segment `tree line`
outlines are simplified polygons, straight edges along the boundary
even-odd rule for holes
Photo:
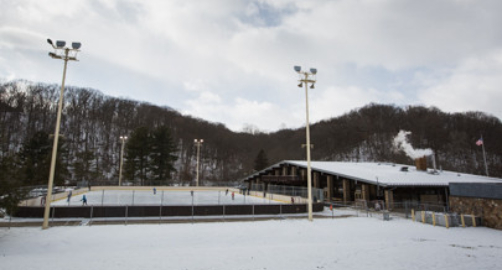
[[[205,139],[201,148],[200,179],[204,184],[220,184],[237,181],[258,168],[262,168],[285,159],[305,160],[305,149],[300,146],[306,142],[304,128],[286,129],[271,133],[260,132],[255,129],[251,132],[233,132],[223,125],[184,115],[168,107],[162,107],[143,102],[107,96],[96,90],[86,88],[66,87],[56,174],[56,184],[73,183],[87,180],[93,184],[118,184],[121,145],[120,136],[128,136],[125,147],[124,180],[136,185],[151,185],[190,184],[196,177],[196,150],[194,139]],[[474,143],[482,136],[485,142],[489,171],[492,176],[502,177],[502,125],[499,119],[481,112],[445,113],[436,108],[419,106],[398,107],[391,105],[369,104],[338,117],[311,124],[312,160],[361,161],[381,161],[412,164],[412,160],[392,147],[392,138],[401,130],[411,131],[410,142],[417,148],[429,148],[433,150],[438,168],[468,173],[484,174],[484,166],[481,148]],[[59,86],[21,81],[0,84],[0,163],[2,170],[2,177],[26,185],[47,184],[50,158],[59,91]]]

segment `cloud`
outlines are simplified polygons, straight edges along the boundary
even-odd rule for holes
[[[370,88],[362,88],[355,86],[349,86],[347,87],[330,87],[324,90],[309,90],[311,122],[317,122],[321,120],[338,116],[373,102],[378,103],[389,103],[398,104],[402,102],[403,96],[400,92],[385,92]],[[305,114],[305,104],[303,104],[303,114]],[[302,111],[301,108],[297,108],[297,112]]]
[[[318,82],[311,94],[312,122],[341,114],[371,102],[434,105],[444,110],[485,109],[498,114],[493,100],[501,97],[498,91],[502,84],[495,74],[500,73],[500,52],[502,48],[502,30],[501,1],[447,0],[443,1],[387,0],[380,1],[326,0],[297,1],[291,0],[139,1],[98,0],[90,1],[40,0],[2,1],[0,13],[0,75],[58,84],[61,77],[61,63],[47,57],[50,48],[45,42],[46,38],[83,42],[82,51],[79,55],[80,62],[71,64],[67,84],[99,89],[106,94],[128,97],[174,108],[201,118],[224,123],[239,131],[245,122],[266,130],[275,130],[283,123],[290,128],[304,125],[304,92],[296,87],[297,76],[291,68],[295,65],[319,68]],[[467,89],[476,89],[478,94],[473,98]]]
[[[203,116],[202,118],[210,121],[219,122],[218,119],[225,118],[225,125],[229,128],[236,131],[241,131],[245,126],[250,125],[256,126],[263,131],[270,131],[278,129],[282,125],[294,125],[296,121],[287,121],[294,120],[287,117],[288,113],[275,104],[268,102],[261,102],[254,100],[250,100],[239,98],[232,99],[228,101],[224,101],[221,97],[209,92],[201,92],[196,98],[186,102],[186,106],[183,113],[191,115],[196,115]]]
[[[456,112],[471,111],[482,111],[490,113],[502,119],[502,110],[500,107],[500,100],[502,100],[502,76],[502,50],[485,55],[466,59],[459,65],[447,71],[443,71],[444,75],[438,78],[423,78],[428,85],[421,90],[419,96],[421,102],[433,105],[448,111]]]

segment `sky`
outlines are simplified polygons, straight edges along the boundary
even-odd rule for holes
[[[482,111],[502,119],[502,79],[502,1],[496,0],[275,0],[271,1],[249,0],[72,0],[0,0],[0,81],[25,80],[55,84],[61,84],[63,62],[49,58],[47,54],[54,50],[46,43],[46,39],[82,42],[77,62],[69,62],[66,85],[96,89],[107,95],[137,100],[170,107],[184,114],[223,124],[235,131],[251,128],[271,132],[284,128],[300,128],[306,123],[305,89],[297,87],[299,76],[292,67],[299,65],[305,70],[317,68],[315,89],[308,89],[310,123],[338,116],[371,103],[405,106],[411,105],[434,106],[446,112]]]

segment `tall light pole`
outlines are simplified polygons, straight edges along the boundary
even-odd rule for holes
[[[203,139],[195,139],[194,142],[197,146],[197,156],[196,179],[196,185],[198,188],[199,184],[199,162],[200,152],[200,148],[203,142]]]
[[[305,86],[306,102],[306,138],[307,160],[307,174],[308,196],[308,217],[309,221],[313,221],[313,215],[312,194],[311,165],[311,161],[310,152],[311,146],[310,141],[309,118],[308,87],[310,83],[310,89],[314,89],[314,87],[316,80],[315,76],[317,72],[317,69],[311,67],[310,71],[302,71],[300,66],[295,66],[294,69],[300,76],[298,88],[299,87]]]
[[[126,136],[120,136],[121,144],[121,153],[120,158],[119,175],[119,186],[121,186],[122,180],[123,161],[124,148],[125,140],[127,140],[128,137]]]
[[[64,65],[62,81],[58,106],[57,118],[54,136],[53,146],[50,170],[47,192],[46,202],[44,214],[44,218],[42,226],[42,229],[48,229],[48,220],[50,212],[51,201],[52,197],[52,192],[54,179],[59,135],[61,117],[64,92],[65,80],[66,74],[67,64],[69,60],[73,61],[77,61],[76,56],[79,51],[80,51],[81,43],[77,42],[72,42],[72,48],[66,47],[66,42],[58,40],[54,45],[51,39],[47,39],[47,41],[53,48],[55,52],[49,52],[49,56],[54,59],[60,59],[64,61]]]

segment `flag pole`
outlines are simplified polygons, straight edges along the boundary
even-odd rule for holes
[[[487,164],[486,157],[485,147],[484,144],[484,140],[481,134],[482,147],[483,155],[485,166],[485,171],[487,176],[489,176]]]

